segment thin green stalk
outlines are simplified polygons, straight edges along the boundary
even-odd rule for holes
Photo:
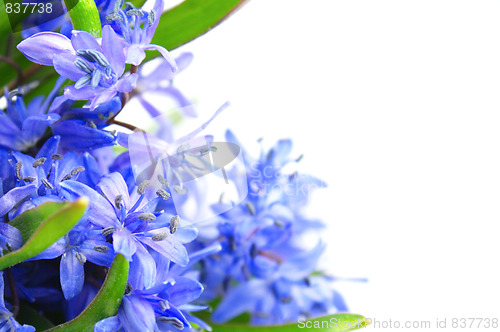
[[[101,24],[99,14],[94,0],[64,0],[65,5],[69,11],[69,13],[74,29],[77,30],[86,31],[92,34],[95,38],[101,37]]]

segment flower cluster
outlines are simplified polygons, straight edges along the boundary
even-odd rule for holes
[[[323,227],[320,221],[308,219],[304,214],[303,209],[311,190],[326,186],[321,180],[294,172],[287,175],[283,170],[286,165],[297,161],[302,158],[290,159],[292,144],[290,140],[281,140],[265,154],[263,149],[259,159],[254,160],[246,153],[248,188],[248,196],[243,202],[228,211],[221,214],[218,222],[214,225],[200,228],[200,237],[190,245],[194,248],[217,242],[221,244],[222,249],[219,253],[202,259],[201,281],[208,286],[203,298],[211,300],[221,298],[212,316],[213,322],[222,323],[228,321],[244,313],[251,313],[251,323],[257,325],[273,325],[296,321],[300,318],[314,317],[333,311],[346,311],[346,305],[341,295],[331,287],[332,278],[321,274],[317,270],[318,260],[324,249],[324,244],[315,235],[317,230]],[[229,130],[226,134],[227,141],[239,144],[233,134]],[[220,201],[213,209],[221,209],[223,205],[233,203]]]
[[[20,230],[8,223],[16,217],[47,202],[74,201],[87,196],[89,204],[84,216],[70,232],[39,254],[22,263],[0,272],[0,331],[35,331],[34,327],[15,321],[21,302],[43,315],[66,321],[74,319],[89,305],[103,284],[108,269],[117,255],[122,255],[130,265],[127,287],[116,315],[95,323],[94,331],[170,331],[212,328],[197,316],[197,312],[208,309],[214,300],[220,300],[209,319],[216,323],[225,322],[245,312],[251,314],[251,324],[278,324],[346,309],[341,296],[330,287],[330,278],[316,271],[317,262],[324,248],[321,242],[305,248],[302,239],[322,226],[320,222],[308,219],[302,209],[312,188],[324,186],[321,181],[309,176],[282,173],[283,167],[290,162],[291,141],[283,140],[257,160],[246,159],[248,196],[239,204],[222,200],[211,207],[216,211],[224,211],[209,225],[197,227],[180,217],[171,196],[180,193],[186,196],[185,204],[202,198],[191,195],[188,186],[176,185],[171,189],[166,179],[167,172],[152,172],[157,180],[153,185],[151,178],[138,176],[128,149],[132,130],[157,143],[157,149],[164,149],[172,143],[171,122],[163,120],[155,138],[130,124],[123,123],[115,119],[132,97],[154,118],[163,112],[162,106],[147,99],[144,93],[157,93],[171,98],[184,110],[183,115],[196,117],[191,103],[172,83],[172,79],[189,65],[193,55],[185,53],[174,59],[164,47],[150,44],[162,14],[163,0],[157,0],[151,12],[117,1],[95,1],[101,11],[102,37],[97,38],[85,31],[69,30],[64,18],[43,27],[60,31],[30,31],[17,47],[33,63],[52,67],[59,76],[48,96],[31,96],[29,87],[23,86],[5,92],[6,108],[0,112],[0,214],[0,243],[2,256],[23,247],[23,239]],[[157,50],[163,57],[154,71],[145,74],[142,64],[147,50]],[[202,160],[204,152],[196,157],[184,151],[170,166],[181,168],[188,164],[193,169],[193,159]],[[186,138],[192,137],[207,126],[206,122]],[[240,145],[229,131],[226,140]],[[179,178],[177,169],[169,169]],[[127,129],[117,131],[118,125]]]

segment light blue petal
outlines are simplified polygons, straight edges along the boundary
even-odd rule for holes
[[[102,240],[87,239],[79,248],[80,252],[82,252],[87,258],[87,260],[97,265],[109,267],[112,263],[115,255],[114,253],[113,246],[109,243],[105,241],[104,237],[102,237]],[[95,249],[96,245],[102,248],[107,248],[107,252],[96,251]]]
[[[24,199],[30,195],[34,193],[37,188],[33,183],[29,185],[15,188],[6,193],[5,195],[0,198],[0,216],[3,216]]]
[[[178,68],[174,58],[172,57],[168,51],[168,50],[163,47],[158,45],[150,44],[151,45],[144,46],[143,49],[146,50],[155,50],[159,51],[166,61],[172,66],[172,70],[175,72],[177,69]]]
[[[23,148],[23,143],[20,139],[21,131],[11,119],[11,118],[2,112],[0,112],[0,146],[3,146],[7,148],[12,149],[18,150]]]
[[[214,323],[223,323],[245,312],[253,312],[253,310],[257,304],[269,291],[266,286],[264,281],[254,279],[249,281],[234,288],[224,297],[214,312],[211,317]]]
[[[116,197],[121,196],[122,198],[121,204],[124,206],[126,211],[127,211],[132,207],[128,190],[128,188],[121,174],[116,172],[102,176],[96,186],[108,200],[114,204]],[[115,209],[120,210],[115,207]]]
[[[96,225],[104,228],[109,227],[118,227],[118,221],[113,209],[109,202],[101,195],[86,185],[72,180],[68,180],[61,183],[61,189],[62,193],[66,199],[73,201],[81,197],[88,197],[89,199],[88,217],[89,221]]]
[[[116,253],[122,254],[128,261],[131,261],[133,256],[137,249],[136,240],[135,242],[134,236],[125,230],[118,230],[113,233],[113,247]]]
[[[110,25],[105,25],[102,30],[102,48],[104,56],[107,58],[115,74],[119,77],[123,74],[125,66],[125,56],[122,44],[119,39],[119,38]]]
[[[84,280],[84,271],[83,264],[75,257],[76,252],[74,249],[64,253],[61,258],[60,269],[60,273],[61,285],[64,297],[68,300],[79,294],[83,286]]]
[[[154,331],[156,323],[155,320],[155,315],[150,303],[146,300],[136,296],[125,296],[120,307],[118,315],[121,322],[126,331]]]
[[[73,30],[72,33],[71,39],[71,43],[75,51],[76,50],[85,50],[90,49],[95,50],[100,52],[102,51],[101,47],[95,38],[89,33],[85,31]]]
[[[96,323],[94,327],[94,332],[114,332],[118,331],[121,327],[121,325],[120,321],[117,316],[113,316],[102,320]]]
[[[23,241],[20,231],[16,228],[6,223],[2,222],[0,222],[0,238],[2,242],[5,241],[14,251],[22,247]]]
[[[85,75],[86,73],[79,69],[73,64],[78,57],[74,54],[70,53],[63,53],[54,56],[53,60],[54,66],[55,71],[60,75],[73,81],[78,81],[81,77]]]
[[[118,81],[116,85],[116,89],[121,92],[129,92],[136,87],[137,83],[138,75],[137,73],[127,75],[119,80]]]
[[[203,293],[204,287],[196,280],[184,277],[175,277],[175,283],[165,292],[169,295],[169,300],[174,306],[178,306],[189,303],[199,298],[199,296]]]
[[[139,238],[139,240],[154,250],[176,263],[183,266],[189,264],[189,258],[186,249],[183,244],[179,241],[172,235],[168,235],[164,240],[160,241],[154,241],[149,237],[143,237]],[[158,234],[162,232],[161,228],[160,230],[151,231],[150,233],[154,234]]]
[[[136,288],[140,289],[152,287],[154,285],[156,278],[156,262],[143,245],[139,243],[136,245],[137,249],[133,257],[130,267],[131,274],[130,279],[131,284]]]
[[[74,52],[71,42],[68,38],[61,34],[52,32],[40,32],[24,40],[17,45],[17,47],[27,58],[33,62],[44,65],[52,66],[54,55],[69,52]]]

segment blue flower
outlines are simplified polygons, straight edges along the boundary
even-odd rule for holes
[[[117,0],[115,3],[114,11],[106,17],[108,21],[112,21],[118,26],[121,33],[128,45],[126,49],[127,63],[138,66],[146,58],[145,50],[156,50],[160,52],[165,59],[170,65],[172,71],[176,71],[177,67],[175,60],[164,47],[150,44],[160,19],[163,9],[163,0],[156,0],[153,10],[149,12],[141,9],[135,8],[132,4],[127,2],[124,9],[122,9],[125,0]]]
[[[53,125],[61,117],[57,114],[51,113],[47,113],[50,105],[54,98],[56,93],[63,83],[65,79],[59,79],[56,83],[53,89],[45,99],[41,96],[35,97],[26,107],[21,89],[12,91],[8,93],[7,104],[7,113],[0,112],[0,146],[17,151],[24,151],[34,146],[43,135],[48,127]]]
[[[12,152],[12,161],[18,188],[34,185],[36,187],[35,196],[49,196],[60,197],[60,184],[64,181],[71,179],[78,179],[81,173],[85,171],[85,167],[82,166],[82,159],[88,158],[88,154],[81,158],[75,152],[69,152],[63,155],[56,153],[59,139],[55,136],[45,144],[46,150],[41,150],[37,157],[32,157],[19,152]]]
[[[201,281],[208,286],[203,298],[211,300],[221,296],[221,301],[212,315],[212,321],[219,323],[225,322],[245,312],[251,313],[251,323],[261,325],[281,324],[294,321],[301,317],[307,317],[345,309],[345,305],[340,295],[335,292],[326,278],[315,275],[318,261],[325,247],[320,241],[311,249],[304,245],[304,238],[310,244],[314,244],[314,231],[323,225],[319,221],[307,219],[302,210],[310,191],[324,185],[320,180],[295,173],[285,174],[282,168],[298,158],[290,158],[292,144],[290,140],[281,140],[268,152],[262,151],[259,159],[253,160],[246,153],[248,196],[243,202],[221,215],[213,227],[200,228],[200,237],[191,247],[202,248],[215,240],[222,245],[222,250],[217,254],[204,258],[201,273]],[[213,206],[216,211],[223,210],[225,205],[232,202],[221,202]],[[227,141],[238,142],[229,131],[226,136]]]
[[[134,332],[142,330],[147,331],[195,331],[190,323],[192,322],[210,332],[211,328],[204,322],[189,313],[204,310],[208,307],[190,304],[200,297],[204,289],[200,282],[188,276],[187,272],[191,266],[203,258],[219,251],[221,246],[213,245],[205,249],[191,254],[189,266],[181,266],[177,264],[172,264],[162,256],[156,257],[156,264],[163,269],[157,283],[149,287],[145,287],[141,279],[130,275],[128,290],[123,299],[117,315],[100,321],[95,326],[95,332],[116,331]]]
[[[102,234],[102,230],[90,224],[83,221],[57,242],[43,252],[30,260],[53,259],[61,256],[60,267],[60,280],[63,293],[66,300],[73,298],[81,292],[85,280],[84,265],[87,260],[97,265],[107,267],[111,266],[114,256],[112,245],[106,241],[106,239]]]
[[[123,43],[110,26],[105,26],[102,31],[102,40],[101,45],[90,33],[73,30],[71,40],[64,35],[52,32],[42,32],[34,35],[18,44],[18,48],[27,58],[36,63],[52,66],[62,76],[76,82],[75,84],[65,87],[64,97],[74,100],[91,100],[90,106],[91,110],[110,100],[119,92],[130,92],[135,86],[138,75],[134,73],[124,76],[125,58]]]
[[[88,220],[95,225],[101,227],[103,235],[112,237],[114,251],[123,255],[131,262],[132,269],[140,273],[146,286],[153,284],[156,277],[156,267],[149,250],[155,251],[176,263],[183,265],[188,264],[188,255],[183,243],[192,241],[197,235],[196,229],[189,227],[178,228],[180,221],[178,217],[155,212],[158,202],[169,197],[163,189],[156,192],[158,197],[149,199],[150,193],[146,191],[147,182],[138,186],[137,191],[130,194],[127,186],[120,173],[112,173],[102,177],[96,186],[101,193],[79,182],[71,180],[65,181],[60,185],[66,199],[73,200],[84,195],[90,199]]]

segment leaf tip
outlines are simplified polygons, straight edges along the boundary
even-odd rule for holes
[[[87,197],[81,197],[76,201],[74,202],[75,206],[80,208],[85,209],[88,207],[89,203],[89,198]]]

